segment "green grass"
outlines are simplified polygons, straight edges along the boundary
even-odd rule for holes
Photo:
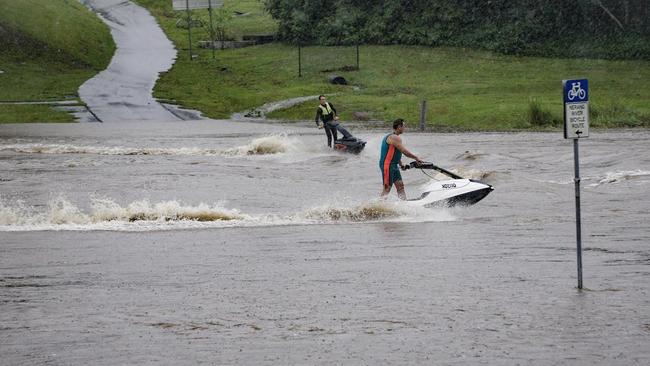
[[[6,123],[29,122],[40,122],[44,121],[51,122],[73,122],[73,117],[68,113],[54,110],[53,108],[47,105],[8,105],[2,104],[0,107],[0,124]]]
[[[229,38],[240,40],[243,35],[260,33],[269,34],[275,33],[277,29],[277,23],[263,10],[263,4],[261,0],[224,0],[224,10],[231,12],[237,11],[248,15],[232,17],[227,23],[226,27]],[[134,2],[146,8],[155,16],[167,35],[177,46],[181,44],[184,50],[188,50],[188,30],[176,26],[176,22],[187,18],[187,13],[183,11],[172,11],[172,1],[162,0],[134,0]],[[209,13],[207,9],[191,10],[191,18],[202,20],[205,26],[198,28],[192,28],[193,41],[209,39]],[[212,12],[217,12],[216,7]]]
[[[562,79],[587,78],[590,82],[590,106],[600,114],[592,119],[595,127],[649,127],[650,105],[650,61],[610,61],[586,59],[559,59],[505,56],[489,52],[454,48],[435,48],[411,46],[360,46],[360,71],[323,71],[356,64],[354,48],[303,47],[303,77],[298,77],[298,48],[277,44],[219,51],[213,61],[209,50],[193,48],[198,57],[193,63],[186,57],[188,46],[187,31],[174,26],[176,18],[185,14],[172,11],[168,1],[137,0],[153,11],[166,32],[179,49],[179,58],[173,68],[160,79],[155,89],[155,97],[175,101],[187,107],[199,109],[212,118],[228,118],[232,113],[248,110],[268,102],[309,95],[334,94],[329,98],[340,112],[343,120],[351,120],[354,112],[368,112],[374,120],[388,121],[401,117],[413,124],[418,124],[421,100],[427,100],[427,124],[435,130],[513,130],[522,129],[541,130],[559,128],[558,121],[562,121]],[[254,22],[246,22],[246,32],[259,33],[272,29],[259,1],[226,1],[226,6],[236,10],[244,9],[254,11]],[[271,113],[268,117],[287,120],[311,120],[314,116],[317,102],[313,101]],[[327,83],[327,76],[333,72],[349,80],[350,86],[337,86]],[[243,25],[232,24],[232,32],[242,34]],[[194,42],[202,38],[196,29]],[[548,121],[539,121],[540,116]]]
[[[115,47],[107,27],[98,17],[77,0],[0,0],[0,24],[6,33],[16,33],[21,40],[16,41],[15,36],[13,41],[4,39],[5,46],[12,44],[18,47],[13,48],[9,47],[8,53],[14,52],[17,57],[22,58],[26,55],[43,57],[50,61],[55,60],[93,69],[100,70],[104,69],[112,56]],[[3,50],[3,54],[8,52]]]
[[[80,85],[86,80],[97,72],[84,68],[74,68],[67,64],[59,62],[49,62],[40,59],[34,60],[26,60],[19,62],[12,61],[0,55],[0,70],[5,71],[0,76],[3,86],[8,86],[0,89],[0,101],[38,101],[59,100],[77,98],[77,92]]]
[[[96,71],[85,68],[70,67],[70,65],[60,62],[49,62],[43,59],[27,59],[20,61],[0,53],[0,70],[4,71],[0,76],[0,100],[4,102],[31,101],[45,101],[78,99],[77,91],[81,84],[96,74]],[[50,106],[42,105],[16,105],[14,109],[6,105],[0,105],[0,122],[49,122],[74,121],[74,117],[70,113],[56,110]]]
[[[4,71],[0,76],[0,101],[42,101],[72,99],[78,99],[77,91],[80,85],[108,65],[115,48],[109,29],[97,16],[76,0],[50,0],[46,1],[34,0],[0,0],[0,70]],[[14,107],[0,106],[0,120],[5,122],[72,121],[73,117],[68,113],[55,110],[48,106],[23,105]]]
[[[343,120],[351,120],[354,112],[368,112],[373,120],[389,121],[400,116],[415,125],[418,121],[421,101],[426,99],[428,125],[435,130],[479,130],[554,129],[562,119],[561,79],[589,78],[592,125],[596,127],[650,127],[650,61],[610,61],[583,59],[558,59],[505,56],[488,52],[462,49],[395,46],[360,46],[360,71],[320,71],[356,64],[354,48],[307,47],[303,49],[303,77],[297,77],[297,48],[281,44],[274,44],[238,49],[218,51],[213,61],[211,51],[197,48],[198,41],[208,39],[208,27],[193,29],[194,53],[199,57],[189,62],[187,30],[176,27],[177,20],[186,16],[185,12],[173,12],[169,0],[136,0],[151,11],[180,52],[178,60],[170,71],[162,75],[156,86],[155,97],[197,109],[214,118],[228,118],[232,113],[248,110],[268,102],[308,95],[328,94],[341,113]],[[74,96],[79,85],[109,61],[112,42],[105,40],[109,32],[98,19],[74,0],[20,1],[0,0],[0,26],[19,30],[25,41],[36,49],[28,58],[26,50],[19,47],[0,49],[0,84],[0,100],[51,100]],[[232,18],[226,27],[231,38],[237,39],[248,33],[273,33],[278,26],[263,10],[263,3],[258,0],[225,0],[226,9],[250,14]],[[312,101],[270,114],[271,118],[291,120],[310,120],[314,117],[316,101]],[[342,75],[350,82],[349,86],[330,85],[326,79],[331,72]],[[195,10],[192,15],[207,21],[207,10]],[[111,46],[96,54],[91,45],[106,45]]]

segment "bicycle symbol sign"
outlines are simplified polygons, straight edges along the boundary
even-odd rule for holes
[[[580,87],[581,83],[582,82],[573,82],[572,84],[572,88],[568,91],[567,96],[567,98],[571,101],[575,99],[575,97],[579,97],[580,100],[584,100],[586,96],[586,91]]]
[[[588,101],[588,80],[583,79],[581,80],[566,80],[564,84],[564,103],[575,102],[579,102]]]
[[[564,111],[565,129],[564,134],[566,138],[583,138],[588,137],[589,125],[589,113],[588,98],[589,94],[588,87],[588,79],[582,79],[578,80],[563,80]]]

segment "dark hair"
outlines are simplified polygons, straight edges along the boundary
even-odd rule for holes
[[[394,121],[393,122],[393,129],[396,129],[404,124],[404,120],[401,118],[399,118]]]
[[[325,97],[325,95],[319,95],[319,98],[317,99],[321,100],[321,98]]]

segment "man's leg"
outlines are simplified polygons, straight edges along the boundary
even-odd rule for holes
[[[338,131],[340,131],[343,135],[345,140],[346,139],[351,139],[353,136],[343,127],[340,124],[336,127]]]
[[[331,128],[326,125],[324,127],[325,132],[327,136],[327,146],[331,148],[333,146],[332,143],[332,135]]]
[[[338,141],[337,127],[335,126],[336,127],[332,127],[331,131],[332,131],[333,138],[334,142],[334,144],[337,139]],[[333,148],[333,145],[332,146]]]
[[[398,196],[401,200],[406,200],[406,197],[404,185],[402,180],[398,180],[393,184],[395,184]]]
[[[384,165],[382,172],[382,177],[383,189],[381,194],[380,197],[385,198],[389,193],[391,189],[392,185],[389,172],[387,169],[389,168],[385,166]]]
[[[380,196],[382,198],[388,195],[391,189],[392,185],[384,184],[383,186],[383,190]]]

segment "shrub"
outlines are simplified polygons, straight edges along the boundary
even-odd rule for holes
[[[529,102],[527,114],[527,120],[530,125],[534,127],[551,127],[560,125],[561,121],[554,117],[552,113],[548,111],[543,109],[541,105],[537,100],[531,99]]]

